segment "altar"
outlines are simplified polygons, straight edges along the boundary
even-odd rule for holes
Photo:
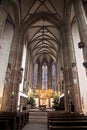
[[[35,98],[37,98],[37,108],[38,106],[40,110],[41,109],[42,111],[42,109],[45,110],[46,110],[46,108],[52,107],[52,97],[54,93],[54,90],[52,89],[36,89],[35,92],[34,96],[35,94]]]
[[[46,111],[46,105],[39,105],[39,110],[42,111]]]

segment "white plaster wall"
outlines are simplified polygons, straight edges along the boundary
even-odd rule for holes
[[[0,97],[2,97],[4,85],[5,80],[5,76],[8,63],[9,56],[11,44],[13,35],[13,31],[14,33],[12,25],[8,22],[6,22],[3,33],[2,34],[0,37],[0,47],[1,45],[0,54]]]
[[[22,63],[21,67],[23,68],[22,78],[22,82],[20,84],[19,91],[23,92],[23,88],[24,78],[25,67],[26,59],[26,47],[24,43],[23,52]]]
[[[78,71],[79,83],[81,96],[82,104],[82,106],[84,114],[87,114],[87,79],[85,69],[83,66],[83,61],[84,63],[82,49],[79,49],[78,46],[78,42],[80,42],[80,38],[78,30],[77,24],[75,23],[72,28],[72,33],[74,44],[75,49],[76,59]]]
[[[26,56],[26,47],[24,43],[23,51],[22,62],[21,67],[23,68],[22,79],[22,80],[19,86],[19,90],[18,103],[18,109],[19,111],[20,103],[20,98],[21,96],[25,97],[29,97],[27,95],[23,93],[23,89],[24,85],[23,87],[24,83],[24,74],[25,70]]]

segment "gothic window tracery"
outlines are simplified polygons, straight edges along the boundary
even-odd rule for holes
[[[52,63],[52,87],[55,91],[56,87],[56,67],[54,63]]]
[[[47,89],[47,78],[48,80],[47,75],[47,68],[48,70],[47,65],[45,61],[42,66],[42,89]]]
[[[38,87],[37,86],[38,74],[38,65],[37,62],[34,66],[34,88]]]

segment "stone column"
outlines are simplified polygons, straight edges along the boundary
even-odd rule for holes
[[[29,87],[28,89],[29,85],[29,75],[30,75],[29,71],[30,73],[29,68],[30,66],[29,59],[30,61],[29,57],[30,59],[28,50],[27,48],[26,55],[25,67],[24,72],[25,70],[24,75],[24,85],[26,90],[25,90],[27,94]]]
[[[42,89],[42,65],[40,61],[38,61],[38,74],[37,85],[37,89]],[[38,100],[39,100],[38,106],[39,104],[40,106],[40,96]]]
[[[14,99],[15,90],[14,89],[14,84],[15,80],[14,82],[15,78],[14,80],[15,73],[17,68],[16,67],[17,54],[18,50],[19,38],[19,31],[17,30],[15,30],[12,41],[11,50],[10,51],[8,63],[7,71],[8,71],[9,67],[10,64],[10,68],[9,75],[7,75],[7,73],[6,72],[6,77],[7,79],[8,76],[8,80],[6,79],[6,82],[5,86],[4,87],[3,98],[2,101],[3,99],[2,106],[2,110],[5,111],[11,111],[12,109],[15,105],[13,105]],[[18,79],[18,76],[17,77]],[[16,87],[16,84],[15,85]]]
[[[82,3],[82,1],[80,0],[72,0],[73,2],[74,7],[77,21],[79,30],[80,38],[83,45],[82,46],[83,50],[84,64],[83,64],[86,69],[86,74],[87,72],[87,28],[86,19],[84,18],[86,18],[84,10]]]
[[[30,73],[29,78],[29,87],[32,88],[32,81],[33,69],[33,65],[31,53],[30,52],[30,57],[29,70],[29,75]]]
[[[32,76],[31,74],[31,84],[33,90],[33,85],[34,73],[34,65],[33,61],[32,61],[32,65],[31,72]],[[33,59],[32,57],[31,61],[32,59]]]
[[[71,27],[70,21],[71,11],[70,12],[71,8],[71,7],[67,9],[66,18],[66,31],[67,29],[66,33],[68,34],[66,34],[68,42],[68,46],[67,44],[69,51],[69,58],[70,56],[69,60],[71,65],[69,65],[70,67],[68,68],[71,68],[72,77],[71,82],[73,84],[69,85],[71,86],[70,89],[70,94],[71,100],[75,106],[75,112],[77,109],[77,112],[80,112],[81,110],[81,105],[80,96],[79,85],[78,81],[77,83],[74,83],[74,79],[73,68],[76,68],[76,63],[75,50],[72,36]],[[78,78],[78,73],[76,69],[76,81]],[[78,93],[77,91],[78,88]]]
[[[38,61],[38,79],[37,86],[38,84],[38,89],[41,89],[42,87],[42,65],[40,61]]]
[[[52,88],[52,61],[50,59],[50,62],[48,64],[48,89]]]
[[[16,65],[13,67],[15,67],[14,71],[14,75],[13,88],[12,92],[14,92],[14,98],[13,102],[12,111],[17,111],[18,97],[19,89],[19,85],[22,79],[22,75],[21,64],[22,60],[23,46],[23,40],[24,42],[23,38],[24,38],[21,34],[19,37],[18,44],[17,57],[15,60],[16,60]]]
[[[62,71],[63,71],[64,80],[65,86],[64,92],[65,94],[65,110],[68,111],[69,111],[69,105],[71,101],[71,88],[73,85],[73,81],[72,68],[71,55],[70,50],[71,52],[70,48],[69,41],[68,43],[67,31],[66,27],[63,28],[62,36],[63,40],[62,47],[63,52],[62,50],[63,54],[63,60],[64,62]]]
[[[10,0],[2,0],[0,6],[0,36],[1,34],[3,31],[3,30],[7,16],[8,9],[10,4]]]
[[[47,86],[48,84],[47,89],[51,89],[52,87],[52,60],[50,58],[50,61],[48,63],[48,75]],[[48,105],[50,108],[50,97],[48,100]]]
[[[57,58],[57,62],[56,69],[57,67],[56,72],[56,78],[57,82],[56,80],[57,84],[57,91],[60,91],[62,94],[61,90],[62,84],[63,79],[64,81],[62,69],[63,69],[63,53],[62,44],[59,49],[60,50],[58,60]]]
[[[82,111],[81,107],[81,103],[80,90],[79,86],[78,73],[76,65],[75,53],[74,55],[75,52],[74,48],[73,44],[74,45],[71,32],[69,25],[68,26],[68,30],[67,28],[68,32],[68,35],[67,33],[68,39],[68,40],[70,47],[70,51],[71,49],[70,53],[71,57],[72,71],[73,76],[72,79],[73,83],[70,90],[71,92],[71,100],[73,103],[75,107],[75,111],[80,112]],[[74,80],[77,80],[77,83],[74,83]]]
[[[27,86],[27,92],[29,90],[30,82],[30,53],[28,49],[27,52],[27,56],[28,54],[26,61],[27,66],[25,74],[26,74]]]

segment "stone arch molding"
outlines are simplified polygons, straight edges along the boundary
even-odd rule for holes
[[[18,7],[16,2],[12,0],[10,3],[9,9],[11,5],[14,15],[14,19],[13,24],[14,22],[14,27],[17,29],[19,29],[20,25],[19,12]]]
[[[62,28],[64,23],[62,23],[64,22],[59,20],[54,16],[52,16],[52,15],[45,12],[41,12],[36,14],[35,14],[26,20],[22,25],[22,32],[25,33],[26,33],[29,27],[36,22],[40,20],[46,20],[54,25],[55,25],[56,28],[60,30],[59,31],[62,33],[63,28]]]

